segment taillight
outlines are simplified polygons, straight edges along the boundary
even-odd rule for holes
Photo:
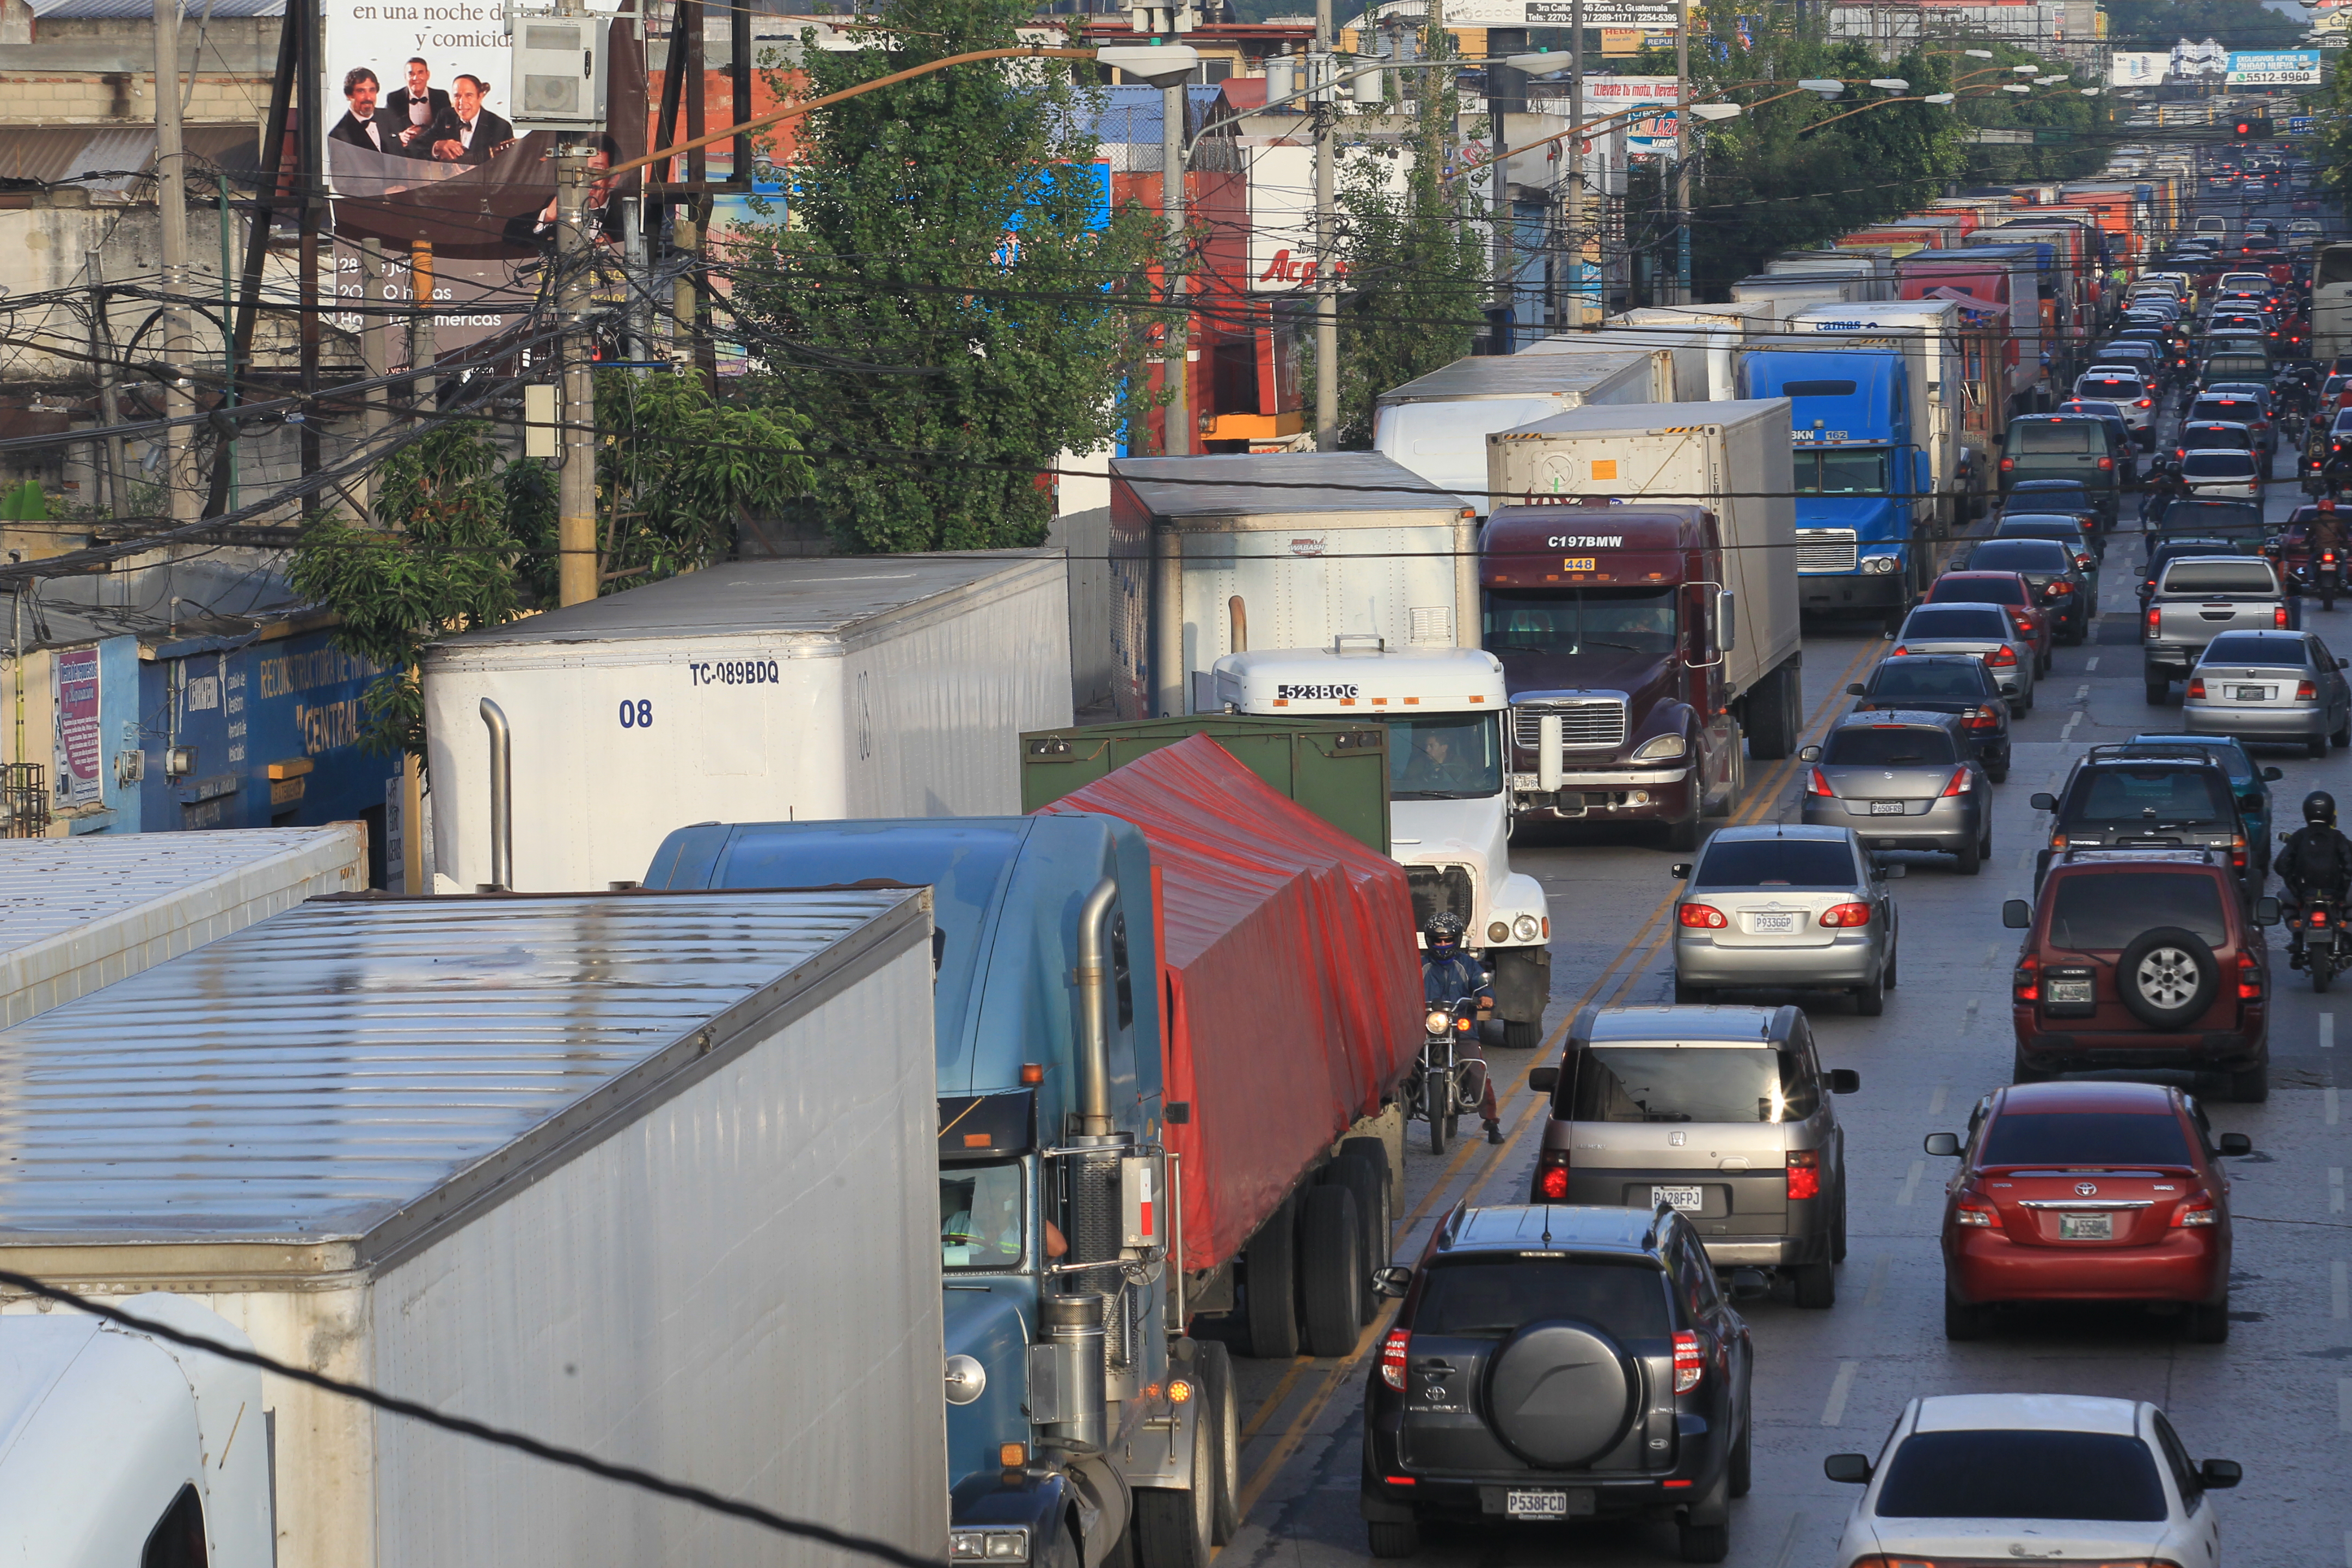
[[[2039,1000],[2040,980],[2038,957],[2028,955],[2023,957],[2013,970],[2012,977],[2013,999],[2021,1003],[2032,1003]]]
[[[2296,700],[2308,700],[2315,699],[2315,685],[2313,681],[2305,679],[2299,682],[2295,693]]]
[[[1907,653],[1907,647],[1903,645],[1897,644],[1889,657],[1905,657]]]
[[[1964,765],[1956,768],[1953,775],[1941,794],[1941,798],[1949,798],[1973,792],[1972,776],[1969,768]]]
[[[2152,637],[2158,635],[2160,629],[2160,611],[2152,605],[2147,611],[2147,628],[2148,635]]]
[[[2275,629],[2286,629],[2289,625],[2288,608],[2283,604],[2273,607],[2273,625]]]
[[[1696,1333],[1691,1331],[1678,1331],[1674,1334],[1673,1350],[1675,1374],[1675,1392],[1678,1394],[1687,1393],[1696,1387],[1704,1373],[1705,1358]]]
[[[2102,471],[2112,471],[2114,468],[2113,460],[2109,458],[2102,458],[2097,460],[2097,468]]]
[[[2242,953],[2239,958],[2238,994],[2241,1001],[2259,1000],[2263,993],[2261,968],[2251,954]]]
[[[1814,1199],[1820,1194],[1819,1153],[1812,1151],[1790,1152],[1786,1157],[1786,1198],[1791,1201]]]
[[[1993,1229],[1996,1226],[1997,1211],[1971,1194],[1961,1195],[1956,1204],[1952,1215],[1952,1220],[1955,1226]]]
[[[2013,667],[2018,662],[2013,649],[2005,645],[1988,653],[1985,657],[1985,661],[1988,666],[1999,668]]]
[[[2309,923],[2315,927],[2325,927],[2328,921],[2328,917],[2325,909],[2315,908],[2309,912]]]
[[[2152,399],[2144,398],[2137,402],[2137,406],[2145,409],[2152,406]]]
[[[2204,700],[2207,695],[2205,685],[2201,678],[2192,678],[2189,683],[2184,695],[2186,700]]]
[[[1392,1329],[1384,1338],[1380,1359],[1380,1369],[1382,1379],[1391,1388],[1402,1391],[1405,1387],[1408,1352],[1411,1334],[1409,1330]]]
[[[2032,620],[2027,616],[2021,615],[2013,617],[2017,630],[2021,636],[2032,636],[2035,629]]]
[[[1809,769],[1805,788],[1806,794],[1824,798],[1837,798],[1836,793],[1819,768]]]
[[[1980,704],[1969,711],[1966,721],[1966,727],[1969,729],[1990,729],[1998,727],[1998,717],[1990,706]]]
[[[1535,1179],[1535,1191],[1539,1201],[1565,1202],[1569,1192],[1570,1156],[1568,1149],[1546,1147],[1540,1151]]]
[[[2008,472],[2012,470],[2014,467],[2014,460],[2005,457],[2000,460],[2000,471]]]
[[[2176,447],[2176,459],[2184,458],[2186,455],[2186,447]]]
[[[1701,903],[1685,902],[1678,907],[1678,919],[1681,925],[1687,928],[1721,929],[1727,927],[1727,920],[1720,910]]]
[[[2175,1212],[2169,1227],[2209,1227],[2218,1224],[2219,1213],[2218,1206],[2210,1194],[2200,1193],[2182,1204]]]
[[[1821,926],[1831,928],[1854,928],[1867,926],[1871,918],[1871,908],[1866,902],[1849,901],[1834,905],[1823,911],[1818,921]]]
[[[2234,870],[2242,872],[2245,868],[2247,857],[2247,840],[2242,834],[2233,835],[2231,847],[2231,864]]]
[[[2048,592],[2054,597],[2069,595],[2072,592],[2072,584],[2063,580],[2055,580],[2048,585]]]

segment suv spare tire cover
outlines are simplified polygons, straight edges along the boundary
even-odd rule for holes
[[[1569,1469],[1595,1460],[1621,1442],[1638,1415],[1641,1379],[1633,1360],[1603,1328],[1578,1320],[1550,1320],[1527,1325],[1507,1340],[1492,1360],[1486,1392],[1490,1420],[1498,1439],[1530,1465]]]
[[[2182,928],[2156,928],[2140,934],[2123,949],[2116,964],[2116,984],[2120,999],[2134,1016],[2155,1030],[2184,1029],[2212,1005],[2218,987],[2220,968],[2210,947],[2199,936]]]

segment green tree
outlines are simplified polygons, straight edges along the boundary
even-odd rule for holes
[[[807,439],[816,461],[806,506],[847,546],[872,552],[1034,545],[1044,537],[1053,504],[1036,477],[1063,450],[1096,450],[1139,414],[1149,316],[1129,308],[1148,300],[1160,220],[1138,208],[1101,213],[1087,98],[1055,62],[959,65],[809,116],[787,168],[792,223],[751,237],[732,268],[732,309],[758,370],[759,395],[822,415]],[[806,49],[798,91],[818,97],[950,54],[1013,45],[1033,8],[1020,0],[907,0],[893,7],[886,40],[853,52]]]

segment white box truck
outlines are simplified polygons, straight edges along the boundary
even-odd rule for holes
[[[1818,305],[1866,302],[1882,299],[1889,291],[1875,279],[1857,276],[1814,278],[1800,275],[1753,275],[1730,286],[1734,301],[1761,301],[1781,318]]]
[[[490,769],[495,748],[483,704],[497,705],[511,760],[511,887],[523,891],[595,890],[638,877],[668,831],[698,820],[1004,815],[1019,811],[1018,734],[1072,722],[1067,578],[1062,553],[1044,551],[734,563],[434,644],[422,660],[433,816],[434,891],[469,891],[492,882]]]
[[[1377,398],[1373,449],[1449,491],[1481,517],[1487,512],[1486,437],[1496,431],[1511,428],[1575,407],[1674,401],[1672,351],[1664,346],[1573,354],[1469,356],[1383,393]]]
[[[1206,676],[1218,657],[1251,647],[1325,647],[1343,634],[1375,637],[1392,647],[1477,646],[1476,514],[1450,491],[1377,452],[1118,458],[1111,462],[1114,694],[1119,719],[1173,717],[1213,708]]]
[[[1691,373],[1678,376],[1679,392],[1674,401],[1716,401],[1736,397],[1734,356],[1751,332],[1761,330],[1764,312],[1760,302],[1742,305],[1643,307],[1625,311],[1612,320],[1631,330],[1668,332],[1676,344],[1678,367],[1689,363]]]
[[[43,1090],[11,1100],[0,1213],[0,1268],[283,1363],[939,1559],[948,1555],[930,889],[894,889],[314,901],[0,1032],[0,1078]],[[206,1563],[210,1568],[577,1568],[587,1563],[835,1566],[835,1550],[597,1478],[13,1293],[1,1310],[0,1561],[32,1568]]]
[[[1709,352],[1722,345],[1720,331],[1706,327],[1631,325],[1618,316],[1597,327],[1559,331],[1527,343],[1513,358],[1539,358],[1606,353],[1668,351],[1670,368],[1654,402],[1702,400],[1708,395]]]
[[[0,1026],[10,1025],[273,915],[315,895],[363,890],[369,886],[369,848],[362,824],[346,823],[317,827],[83,836],[61,839],[0,839]]]

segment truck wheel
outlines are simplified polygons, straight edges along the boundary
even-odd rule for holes
[[[1067,1528],[1056,1523],[1052,1529],[1053,1541],[1036,1559],[1039,1568],[1082,1568],[1083,1558]]]
[[[1253,1356],[1261,1359],[1287,1359],[1298,1355],[1299,1344],[1296,1291],[1295,1207],[1288,1200],[1263,1225],[1244,1253],[1244,1300]]]
[[[1392,1249],[1386,1184],[1378,1167],[1367,1160],[1343,1151],[1340,1157],[1324,1169],[1324,1183],[1346,1187],[1353,1195],[1360,1225],[1360,1255],[1367,1271],[1387,1267]],[[1362,1322],[1377,1314],[1378,1299],[1367,1289],[1359,1294]]]
[[[1391,1522],[1381,1521],[1367,1521],[1368,1540],[1370,1554],[1374,1559],[1391,1560],[1408,1558],[1418,1554],[1421,1543],[1421,1534],[1418,1523],[1413,1521]]]
[[[1750,694],[1744,717],[1749,753],[1755,760],[1774,761],[1788,756],[1801,721],[1793,668],[1786,664],[1764,678]]]
[[[1195,1341],[1195,1363],[1202,1390],[1202,1419],[1210,1425],[1215,1480],[1212,1542],[1219,1546],[1229,1543],[1239,1528],[1240,1451],[1238,1405],[1229,1352],[1222,1342]]]
[[[1306,1350],[1317,1358],[1344,1358],[1354,1347],[1363,1318],[1359,1302],[1368,1284],[1360,1244],[1361,1228],[1353,1194],[1344,1185],[1325,1185],[1305,1189],[1299,1218],[1300,1295],[1304,1310]]]
[[[1668,824],[1664,837],[1664,847],[1670,852],[1685,853],[1695,850],[1697,847],[1701,833],[1701,817],[1696,810],[1687,819]]]
[[[1216,1485],[1212,1429],[1206,1421],[1196,1417],[1192,1426],[1191,1474],[1194,1484],[1185,1490],[1141,1487],[1135,1490],[1132,1518],[1139,1568],[1207,1568],[1211,1560]]]

